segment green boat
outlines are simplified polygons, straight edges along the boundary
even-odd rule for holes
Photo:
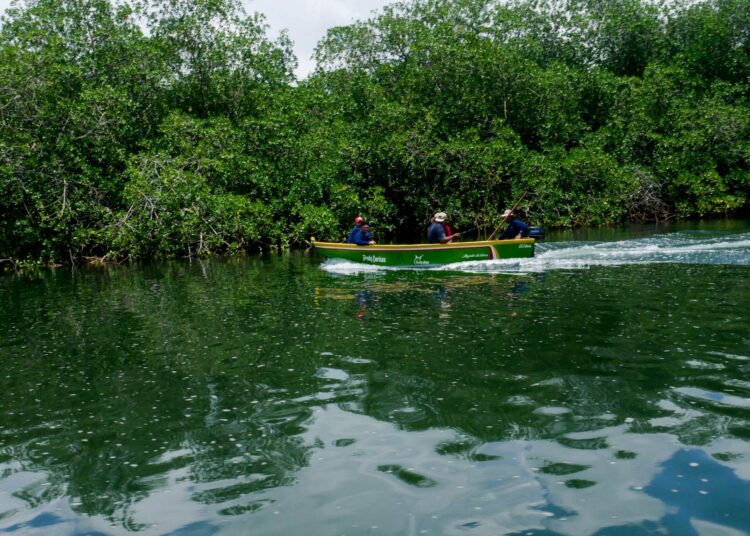
[[[325,257],[342,259],[354,262],[385,266],[435,266],[462,262],[534,257],[535,241],[532,237],[521,239],[463,242],[444,244],[374,245],[361,246],[345,243],[319,242],[312,238],[312,243],[316,252]]]

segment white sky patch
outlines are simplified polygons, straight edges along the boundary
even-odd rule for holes
[[[257,11],[265,15],[271,29],[269,37],[275,38],[282,29],[287,29],[294,44],[295,54],[298,60],[297,77],[302,80],[313,71],[315,64],[312,58],[315,46],[329,28],[351,24],[356,21],[369,19],[374,10],[379,10],[392,1],[386,0],[244,0],[245,9],[248,13]]]
[[[314,70],[315,64],[312,58],[315,46],[329,28],[350,24],[358,20],[367,20],[374,10],[379,10],[394,0],[242,0],[247,13],[260,12],[265,16],[270,29],[267,36],[274,40],[282,30],[286,29],[294,44],[294,51],[298,61],[296,73],[298,79],[304,79]],[[4,12],[11,4],[11,0],[0,0],[0,12]]]

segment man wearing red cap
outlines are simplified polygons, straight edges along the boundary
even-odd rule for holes
[[[357,216],[354,220],[355,224],[348,237],[347,243],[356,243],[356,239],[361,229],[362,223],[363,225],[364,220],[361,216]]]

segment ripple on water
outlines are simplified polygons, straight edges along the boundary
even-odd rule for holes
[[[353,357],[349,356],[344,356],[340,358],[342,359],[341,360],[347,363],[354,364],[370,364],[374,362],[370,359]]]
[[[707,354],[721,357],[732,360],[745,361],[750,360],[750,356],[714,351],[708,351]]]
[[[517,406],[530,406],[535,404],[534,400],[527,396],[523,395],[514,395],[507,398],[506,401],[507,404]]]
[[[539,473],[561,476],[577,473],[584,471],[590,467],[589,465],[574,464],[570,463],[559,462],[557,463],[547,463],[539,469]]]
[[[725,393],[707,390],[695,387],[680,387],[674,389],[675,392],[687,397],[707,402],[712,405],[722,406],[746,409],[750,409],[750,399],[737,396]]]
[[[561,437],[557,440],[561,445],[575,449],[590,450],[597,450],[610,448],[607,439],[603,437],[589,438],[582,438],[582,439],[565,436],[566,437]]]
[[[552,416],[556,416],[563,415],[571,413],[571,410],[569,408],[556,406],[544,406],[546,407],[541,407],[534,410],[534,413],[542,415]]]
[[[321,367],[316,371],[315,376],[318,378],[330,380],[341,381],[345,381],[349,379],[349,375],[345,370],[323,367]]]
[[[388,465],[379,465],[377,470],[389,474],[391,474],[401,481],[408,485],[422,488],[433,487],[439,484],[435,480],[410,469],[401,466],[396,464],[392,464]]]
[[[564,387],[565,383],[564,379],[557,377],[551,378],[544,380],[539,381],[531,385],[533,387],[547,386],[560,387]]]
[[[727,367],[725,365],[718,363],[714,363],[698,360],[689,360],[684,363],[689,367],[695,369],[714,370],[722,370]]]

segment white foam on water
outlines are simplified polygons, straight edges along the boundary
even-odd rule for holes
[[[455,271],[473,273],[498,273],[503,274],[536,273],[553,270],[587,269],[591,267],[654,264],[665,263],[723,265],[750,265],[750,233],[715,237],[698,236],[687,233],[674,233],[629,240],[610,242],[557,242],[537,244],[535,257],[529,258],[463,262],[440,266],[388,267],[369,265],[337,259],[328,259],[320,267],[331,273],[346,275],[401,270]]]
[[[340,275],[353,275],[365,273],[378,273],[391,270],[412,270],[416,268],[412,267],[391,267],[365,264],[341,259],[330,258],[325,261],[320,265],[322,269],[330,273]]]

